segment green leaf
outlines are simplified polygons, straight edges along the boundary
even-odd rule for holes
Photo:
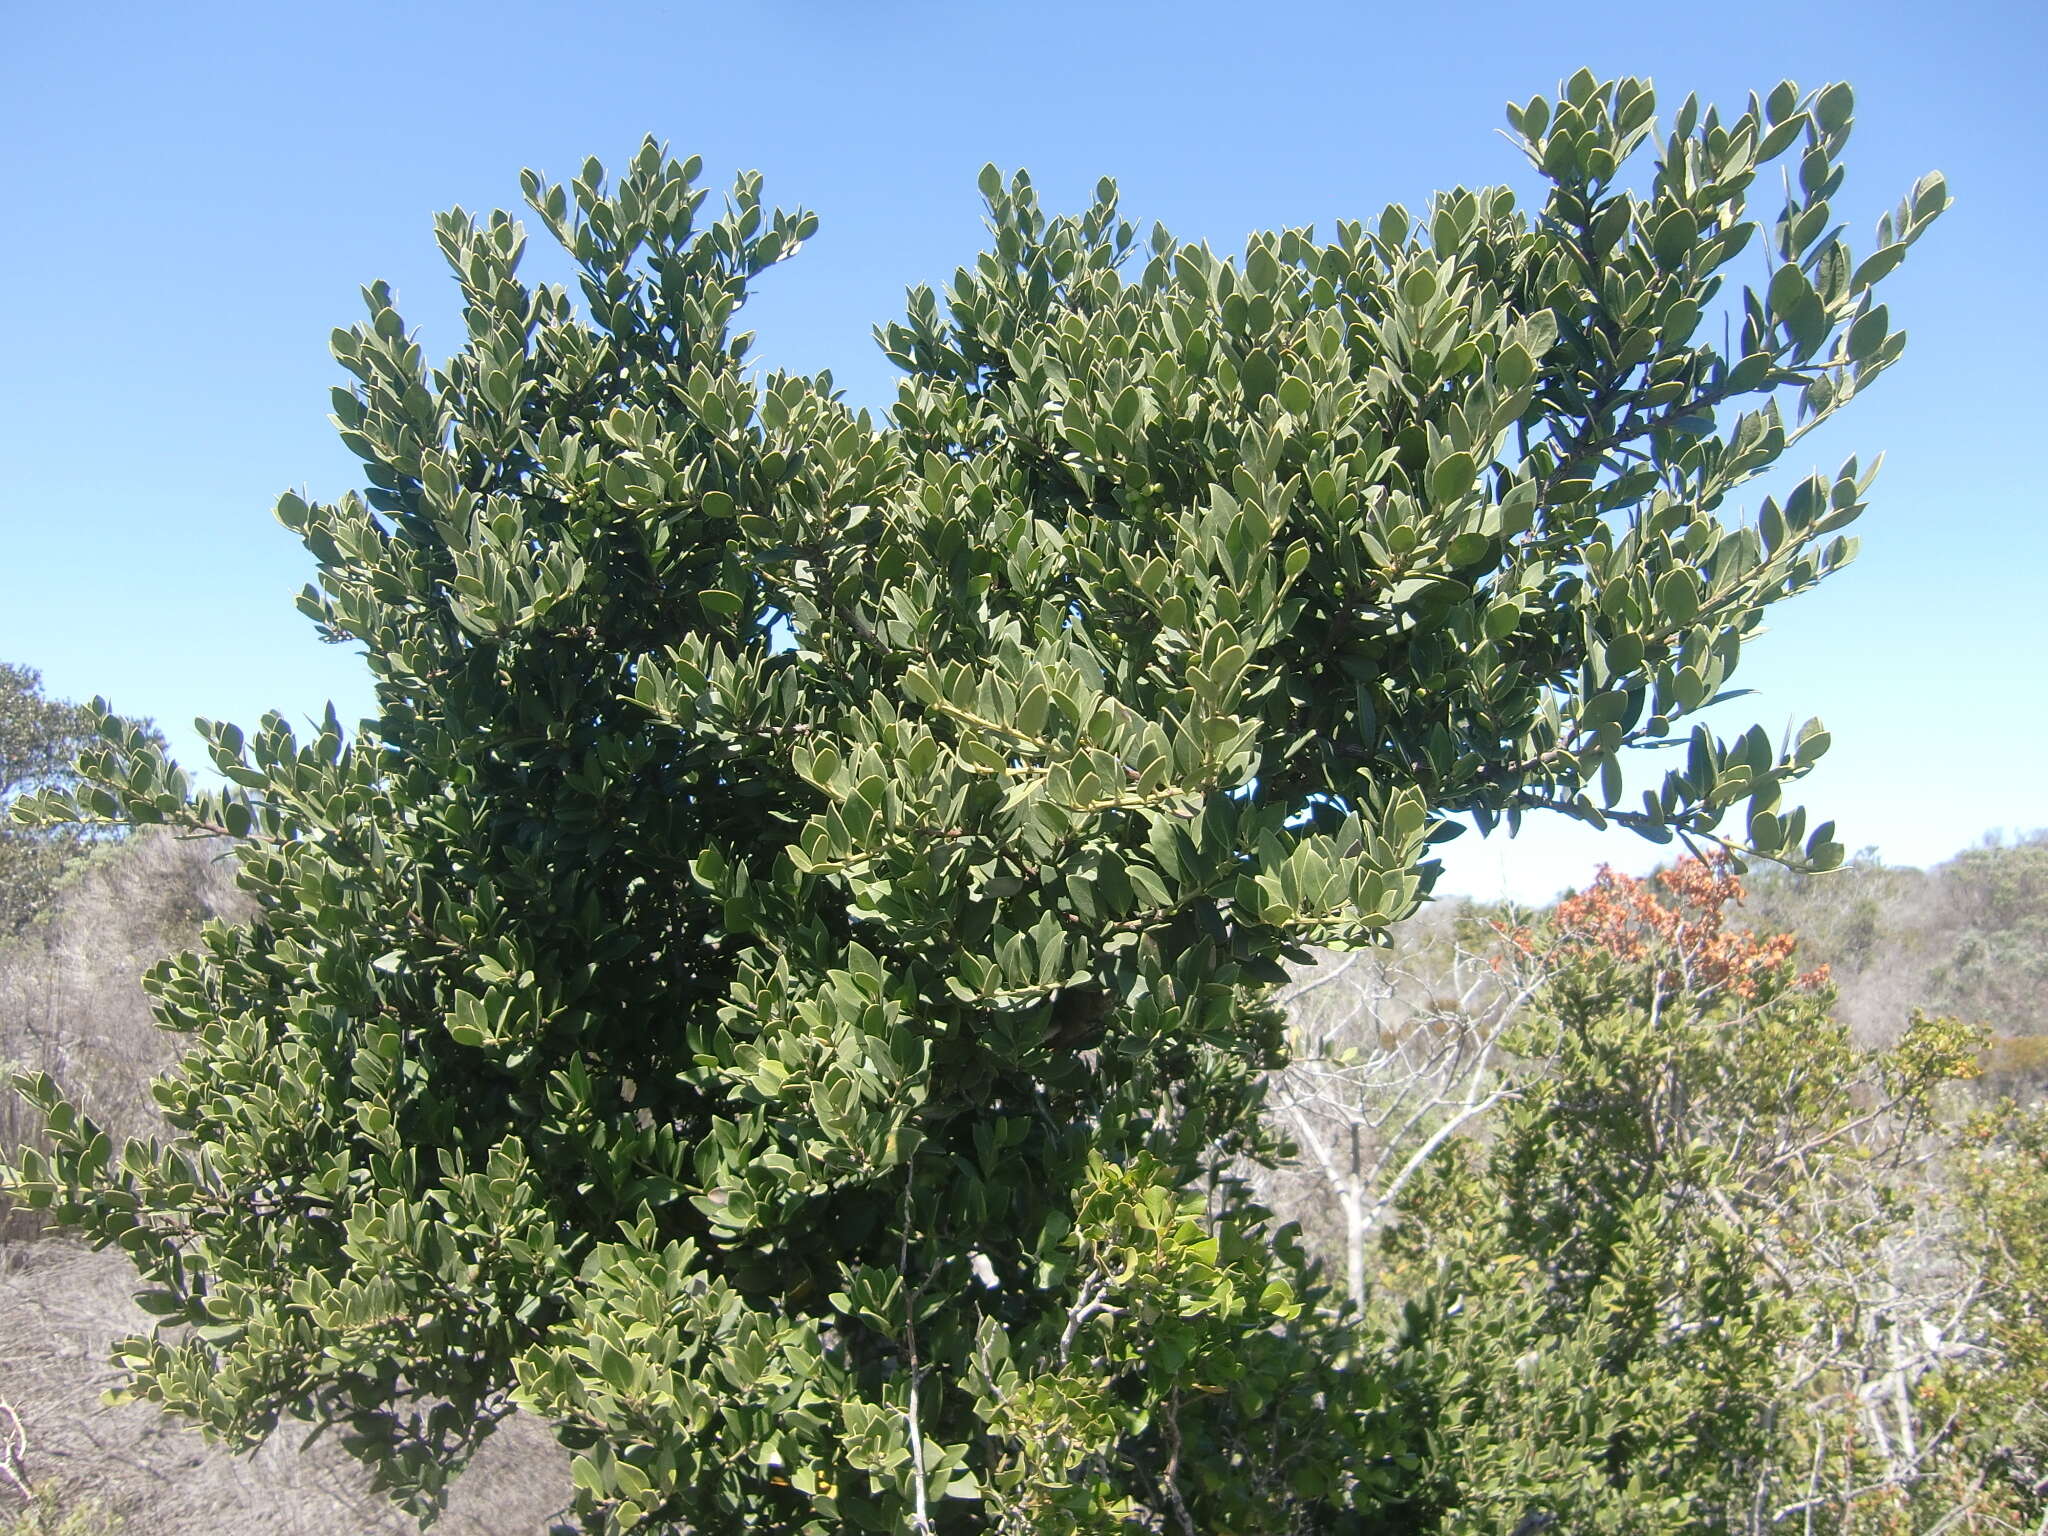
[[[1479,533],[1467,531],[1453,538],[1447,548],[1447,558],[1452,567],[1463,567],[1476,564],[1486,559],[1492,549],[1491,540]]]
[[[1847,344],[1850,357],[1859,362],[1868,362],[1876,355],[1889,334],[1889,315],[1885,305],[1877,305],[1858,318],[1850,327]]]
[[[1815,116],[1824,130],[1830,133],[1844,133],[1849,129],[1853,117],[1854,97],[1851,87],[1847,83],[1837,82],[1823,89],[1816,98]]]
[[[1513,343],[1502,349],[1495,362],[1496,376],[1504,389],[1517,391],[1529,385],[1535,377],[1535,363],[1528,350],[1519,343]]]
[[[1656,588],[1656,601],[1659,609],[1666,622],[1677,625],[1689,625],[1699,616],[1701,595],[1698,581],[1691,571],[1683,568],[1674,568],[1659,579]]]
[[[1440,506],[1453,502],[1465,496],[1472,488],[1476,471],[1472,455],[1460,452],[1448,455],[1434,466],[1431,473],[1431,490],[1434,501]]]
[[[1676,268],[1693,250],[1699,239],[1700,227],[1698,221],[1688,209],[1678,208],[1667,213],[1657,224],[1652,241],[1653,251],[1660,266],[1669,269]]]
[[[1797,263],[1787,263],[1779,267],[1770,284],[1769,299],[1772,312],[1782,319],[1790,317],[1793,313],[1813,300],[1813,292]]]

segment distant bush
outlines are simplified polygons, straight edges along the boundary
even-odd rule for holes
[[[1861,1052],[1835,1017],[1826,970],[1797,962],[1791,936],[1743,931],[1729,922],[1743,891],[1727,870],[1691,861],[1645,882],[1610,874],[1507,939],[1509,952],[1539,959],[1549,976],[1503,1041],[1515,1064],[1492,1117],[1451,1142],[1399,1203],[1376,1307],[1397,1339],[1409,1417],[1432,1427],[1417,1451],[1416,1530],[1510,1531],[1539,1509],[1566,1531],[1914,1530],[1923,1513],[1951,1507],[1974,1476],[1941,1393],[1950,1361],[1970,1349],[1985,1323],[1970,1311],[1972,1274],[1933,1212],[1915,1212],[1945,1146],[1936,1112],[1942,1085],[1972,1073],[1973,1034],[1953,1021],[1918,1018],[1892,1050]]]
[[[1868,850],[1826,877],[1759,868],[1749,881],[1743,921],[1759,931],[1797,931],[1807,955],[1830,964],[1840,995],[1839,1011],[1865,1043],[1881,1043],[1899,1032],[1912,1006],[1925,1006],[1984,1025],[2003,1037],[2048,1035],[2048,830],[2010,841],[1993,838],[1927,870],[1887,866]]]
[[[1993,1035],[1987,1041],[1982,1063],[1983,1085],[1988,1092],[2021,1100],[2030,1100],[2048,1093],[2048,1035]]]
[[[1962,853],[1938,870],[1948,893],[1953,935],[1946,954],[1933,971],[1929,1002],[1947,1009],[1965,1009],[2014,1034],[2037,1035],[2048,1031],[2048,832],[2038,832],[2014,843],[1993,841]]]

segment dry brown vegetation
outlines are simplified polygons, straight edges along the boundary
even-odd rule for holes
[[[251,1456],[218,1451],[147,1403],[111,1407],[101,1399],[118,1380],[107,1360],[118,1336],[147,1330],[149,1319],[129,1300],[135,1278],[122,1253],[95,1252],[65,1240],[9,1243],[0,1280],[0,1386],[22,1425],[24,1481],[61,1511],[85,1509],[98,1517],[77,1536],[390,1536],[416,1531],[416,1525],[366,1488],[362,1470],[339,1446],[322,1440],[301,1452],[303,1435],[284,1430]],[[567,1472],[543,1426],[514,1419],[467,1473],[437,1531],[453,1536],[534,1536],[563,1501]],[[0,1510],[21,1505],[15,1493]]]

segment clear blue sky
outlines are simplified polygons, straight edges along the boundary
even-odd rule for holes
[[[592,152],[616,164],[650,131],[724,176],[758,167],[773,198],[818,209],[824,229],[749,308],[762,360],[805,371],[829,365],[860,403],[886,399],[890,374],[868,337],[913,281],[941,281],[980,247],[975,172],[985,161],[1030,168],[1053,207],[1077,204],[1099,174],[1118,176],[1129,213],[1228,246],[1252,229],[1368,215],[1450,185],[1525,181],[1500,111],[1578,69],[1651,75],[1668,101],[1847,78],[1860,98],[1842,207],[1859,235],[1926,169],[1945,171],[1957,201],[1892,283],[1891,312],[1913,337],[1904,362],[1838,421],[1797,468],[1886,451],[1858,564],[1787,609],[1744,664],[1754,719],[1827,718],[1836,747],[1804,798],[1894,862],[1931,863],[1993,829],[2047,825],[2043,493],[2033,454],[2048,336],[2041,296],[2048,236],[2040,187],[2048,31],[2035,4],[1444,5],[953,3],[364,3],[10,6],[0,74],[0,164],[11,214],[0,260],[9,306],[0,420],[0,659],[40,666],[52,691],[155,717],[189,759],[194,714],[251,722],[267,707],[313,716],[331,696],[350,719],[370,702],[360,663],[318,642],[290,604],[310,561],[268,513],[284,487],[331,497],[357,482],[326,421],[329,329],[357,318],[359,284],[385,277],[435,356],[453,343],[455,307],[429,233],[434,210],[516,205],[523,165],[566,177]],[[1468,838],[1451,849],[1448,889],[1542,897],[1606,859],[1641,869],[1657,855],[1625,838],[1533,833],[1514,846]]]

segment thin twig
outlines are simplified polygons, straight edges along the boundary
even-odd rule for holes
[[[26,1432],[18,1414],[10,1402],[0,1398],[0,1414],[5,1420],[4,1431],[0,1431],[0,1475],[21,1497],[25,1503],[33,1503],[34,1495],[26,1476],[25,1460],[28,1447]]]
[[[1176,1387],[1169,1397],[1166,1405],[1165,1422],[1169,1455],[1162,1477],[1163,1489],[1184,1536],[1199,1536],[1177,1484],[1177,1477],[1182,1449],[1182,1440],[1178,1419],[1179,1393]]]

